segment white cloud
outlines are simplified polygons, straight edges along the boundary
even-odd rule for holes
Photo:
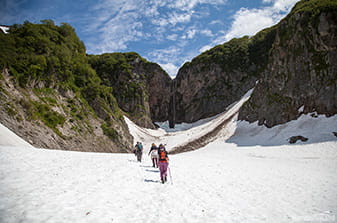
[[[173,41],[177,40],[178,36],[177,34],[170,34],[172,35],[168,35],[167,38],[168,40],[172,40]]]
[[[182,39],[186,40],[189,39],[193,39],[197,34],[201,34],[209,37],[213,37],[213,35],[212,31],[207,29],[205,30],[198,30],[195,28],[191,28],[186,31],[186,34],[182,35],[181,38]]]
[[[215,46],[213,45],[206,45],[201,48],[199,50],[200,53],[204,52],[212,48],[213,47]]]
[[[183,48],[175,46],[168,47],[170,48],[156,50],[148,54],[148,59],[151,61],[155,61],[162,66],[164,70],[166,70],[171,77],[174,78],[177,73],[179,68],[182,65],[182,61],[186,62],[186,59],[183,58],[181,54],[182,54],[182,50]]]
[[[172,12],[171,12],[167,15],[165,15],[159,18],[155,19],[152,20],[152,24],[159,26],[163,28],[167,29],[167,26],[169,26],[173,28],[174,27],[178,24],[181,23],[186,23],[190,22],[193,15],[194,11],[184,12],[180,12],[174,11]]]
[[[206,4],[213,5],[226,4],[227,0],[161,0],[162,1],[152,0],[141,1],[135,0],[97,0],[97,2],[88,16],[83,16],[83,19],[90,20],[91,24],[86,27],[88,33],[98,29],[96,36],[96,45],[92,44],[87,49],[92,52],[98,53],[115,51],[127,49],[129,43],[139,40],[142,37],[151,37],[158,41],[162,41],[166,39],[173,40],[177,40],[179,36],[171,35],[167,37],[163,33],[174,32],[179,28],[185,30],[182,26],[191,22],[193,18],[200,16],[195,13],[195,8],[199,5]],[[194,37],[197,31],[193,30],[189,30],[186,34],[185,38],[190,39]],[[211,33],[204,31],[203,35],[211,35]],[[149,23],[153,26],[149,29]],[[145,23],[147,27],[145,28]]]
[[[209,25],[217,25],[218,24],[223,25],[223,22],[220,20],[214,20],[210,22]]]
[[[190,30],[188,30],[187,33],[187,37],[188,39],[192,39],[195,35],[196,34],[196,30],[194,29]]]
[[[191,29],[187,31],[185,35],[182,36],[182,39],[193,39],[197,32],[197,30],[193,29]]]
[[[171,62],[175,62],[176,59],[181,52],[181,48],[175,46],[171,46],[171,47],[165,49],[161,49],[155,50],[150,53],[149,54],[150,57],[153,58],[160,63],[165,64]]]
[[[159,25],[157,26],[163,27],[167,26],[169,23],[169,21],[168,20],[163,18],[160,18],[156,20],[152,20],[152,23],[155,25]]]
[[[264,9],[245,9],[244,8],[236,12],[230,31],[224,36],[225,41],[227,41],[235,37],[239,37],[245,35],[253,35],[257,32],[261,30],[265,27],[272,26],[274,23],[273,15],[272,11]]]
[[[204,35],[209,37],[213,37],[213,34],[211,30],[205,29],[207,30],[203,30],[199,32]]]
[[[174,26],[175,25],[178,23],[186,23],[190,21],[193,13],[195,12],[191,11],[187,13],[179,13],[175,12],[171,13],[168,19],[168,22],[169,24]]]
[[[272,0],[270,1],[274,3],[273,7],[275,10],[284,11],[288,12],[299,0]]]
[[[146,34],[141,32],[143,25],[139,20],[141,15],[139,12],[139,8],[136,0],[129,0],[125,1],[121,0],[102,0],[93,7],[91,13],[94,15],[91,15],[91,23],[87,27],[87,32],[92,32],[92,30],[96,30],[96,35],[94,41],[96,44],[89,45],[89,49],[95,53],[112,52],[126,49],[128,42],[133,41],[137,41]]]
[[[177,74],[179,68],[177,68],[179,67],[171,63],[167,63],[165,64],[159,64],[171,77],[172,79],[175,78],[175,77]]]
[[[263,0],[263,3],[271,3],[271,6],[266,6],[258,9],[256,8],[250,9],[242,8],[235,13],[233,17],[233,21],[229,30],[223,35],[219,35],[212,43],[213,46],[231,40],[232,38],[239,37],[246,35],[252,36],[263,29],[271,26],[275,24],[281,20],[299,0]],[[208,44],[200,49],[201,52],[208,48],[210,44]]]
[[[190,10],[197,6],[199,4],[207,4],[218,5],[222,5],[227,3],[227,0],[177,0],[170,3],[167,5],[171,8],[173,8],[183,10]]]

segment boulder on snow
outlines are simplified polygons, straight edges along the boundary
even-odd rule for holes
[[[298,135],[300,136],[294,136],[290,137],[289,142],[290,144],[294,144],[295,143],[299,140],[301,140],[303,142],[307,141],[309,139],[305,137]]]

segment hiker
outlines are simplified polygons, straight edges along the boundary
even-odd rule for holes
[[[137,157],[137,161],[140,162],[141,162],[142,158],[143,147],[141,142],[137,142],[136,146],[135,144],[135,149]]]
[[[160,172],[161,182],[164,183],[167,181],[167,176],[168,162],[169,158],[168,158],[166,149],[165,149],[164,145],[160,144],[159,149],[159,168]]]
[[[153,162],[153,167],[158,168],[158,152],[159,148],[154,144],[156,143],[152,143],[152,145],[148,154],[149,156],[151,153],[152,164]]]

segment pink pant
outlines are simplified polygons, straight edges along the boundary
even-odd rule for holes
[[[161,180],[162,180],[166,177],[167,177],[168,162],[160,162],[159,160],[159,167]]]

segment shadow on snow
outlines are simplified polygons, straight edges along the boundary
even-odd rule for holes
[[[144,171],[151,172],[159,173],[159,170],[155,170],[147,169]]]
[[[149,183],[160,183],[160,181],[159,180],[145,179],[144,178],[144,182]]]

